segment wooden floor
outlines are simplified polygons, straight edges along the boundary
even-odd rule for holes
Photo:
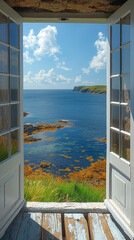
[[[83,214],[75,213],[72,214],[68,213],[42,213],[20,212],[12,223],[7,230],[5,234],[2,238],[2,240],[42,240],[40,239],[47,240],[56,240],[60,239],[67,240],[113,240],[113,239],[118,240],[123,240],[128,239],[119,227],[115,221],[111,218],[110,214],[94,213],[87,213]]]

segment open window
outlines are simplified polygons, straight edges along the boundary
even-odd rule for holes
[[[22,98],[22,93],[23,89],[22,84],[23,80],[22,79],[22,30],[21,17],[14,11],[10,8],[1,0],[0,9],[0,236],[7,227],[16,214],[17,214],[23,203],[23,163],[23,121]]]

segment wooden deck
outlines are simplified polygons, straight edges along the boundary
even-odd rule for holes
[[[28,212],[24,208],[17,216],[5,233],[1,240],[90,240],[88,239],[95,240],[124,240],[129,239],[119,227],[118,224],[114,221],[109,213],[95,213],[97,212],[73,213],[49,213],[37,212],[37,209],[35,209],[35,212]]]

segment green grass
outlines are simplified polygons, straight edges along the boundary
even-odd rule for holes
[[[76,181],[70,182],[65,181],[60,183],[55,179],[54,178],[42,179],[29,179],[25,177],[24,182],[24,192],[25,200],[27,201],[48,202],[100,202],[104,201],[105,197],[105,188],[95,188],[88,183],[86,182],[80,183],[74,182]]]
[[[83,92],[87,93],[85,92],[94,93],[106,93],[106,86],[104,85],[97,85],[93,86],[78,86],[74,87],[75,92],[76,91],[82,92],[85,93]]]

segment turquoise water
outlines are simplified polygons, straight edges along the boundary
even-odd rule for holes
[[[60,175],[64,175],[64,172],[59,172],[58,169],[64,169],[68,167],[74,172],[74,167],[86,168],[86,167],[90,166],[91,162],[85,158],[92,156],[95,162],[97,161],[99,156],[106,157],[106,144],[103,142],[99,142],[97,138],[101,139],[106,137],[106,95],[95,95],[93,94],[73,92],[72,90],[24,90],[24,111],[30,113],[29,116],[24,118],[24,123],[52,123],[56,124],[56,121],[63,120],[68,120],[72,123],[70,128],[59,129],[54,132],[49,131],[38,133],[34,136],[44,139],[43,141],[33,143],[24,145],[24,152],[25,160],[29,160],[29,162],[24,164],[34,163],[38,165],[43,161],[51,163],[49,169],[51,174]],[[45,138],[48,139],[49,137],[53,137],[53,140],[45,140]],[[71,158],[66,158],[60,155],[65,155]],[[75,160],[80,161],[75,163]],[[52,167],[52,164],[57,165]],[[30,151],[33,154],[29,154]]]

